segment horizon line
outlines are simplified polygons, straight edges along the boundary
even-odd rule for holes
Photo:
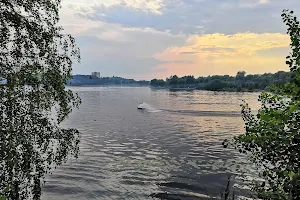
[[[140,81],[145,81],[150,80],[148,81],[155,79],[164,79],[162,78],[155,78],[157,77],[152,78],[141,76],[129,77],[123,76],[125,77],[120,76],[116,76],[115,75],[111,76],[102,76],[98,78],[111,78],[115,77],[127,79],[140,79]],[[230,76],[234,77],[236,75],[223,74],[219,74],[205,75],[207,76],[202,75],[196,76],[198,75],[194,75],[188,74],[190,75],[185,75],[179,76],[175,74],[171,75],[170,75],[166,77],[165,78],[165,79],[170,77],[173,76],[183,77],[188,76],[194,76],[196,78],[202,77],[217,76]],[[279,70],[279,71],[272,73],[273,72],[256,73],[250,73],[248,74],[245,70],[244,72],[246,72],[246,76],[251,75],[257,75],[270,74],[274,74],[280,72],[291,72],[289,71]],[[78,75],[87,76],[93,76],[90,74],[74,74],[76,75],[71,75],[74,76]],[[241,71],[237,71],[236,74],[239,72],[243,72],[244,71],[242,69]]]

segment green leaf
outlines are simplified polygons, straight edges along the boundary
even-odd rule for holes
[[[14,0],[1,0],[0,12],[1,16],[0,47],[1,51],[0,60],[0,78],[6,80],[6,84],[1,84],[0,91],[0,157],[1,163],[0,178],[0,193],[8,199],[40,199],[43,179],[52,167],[64,163],[69,155],[78,156],[79,131],[75,129],[65,129],[59,124],[68,117],[74,107],[78,107],[80,103],[80,98],[65,88],[65,84],[71,75],[73,61],[80,60],[80,53],[74,39],[71,35],[65,34],[63,28],[58,24],[61,5],[61,0],[32,0],[28,1]],[[52,121],[50,117],[54,106],[57,108],[57,121]]]
[[[292,180],[295,175],[295,173],[294,172],[290,172],[289,175],[289,176]]]
[[[234,138],[235,147],[241,152],[246,152],[250,157],[252,162],[261,167],[264,172],[262,176],[266,184],[259,184],[254,180],[255,187],[251,187],[260,199],[300,199],[300,193],[294,192],[299,189],[299,183],[296,175],[292,170],[299,169],[298,153],[300,152],[300,147],[297,143],[297,138],[300,128],[299,118],[300,108],[300,70],[299,66],[300,62],[299,44],[300,44],[299,32],[300,28],[297,19],[293,14],[293,11],[284,10],[281,16],[288,27],[287,32],[290,36],[291,56],[286,57],[290,70],[292,76],[288,83],[284,87],[273,86],[273,91],[279,93],[263,93],[258,97],[261,102],[261,106],[256,117],[253,117],[246,111],[251,109],[247,105],[243,105],[243,118],[245,121],[246,133]]]
[[[0,196],[0,200],[7,200],[7,198],[1,195]]]

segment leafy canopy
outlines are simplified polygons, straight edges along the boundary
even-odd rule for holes
[[[246,133],[234,138],[233,143],[235,147],[241,152],[248,154],[251,160],[259,166],[262,170],[261,177],[266,181],[262,182],[254,182],[252,188],[257,194],[260,199],[300,199],[300,107],[300,36],[300,29],[299,22],[293,12],[285,9],[282,14],[283,21],[288,25],[287,33],[289,34],[291,41],[290,45],[291,49],[291,53],[287,58],[286,64],[288,64],[292,74],[290,82],[281,87],[277,87],[273,86],[274,93],[262,93],[259,98],[261,102],[261,107],[256,115],[252,114],[251,110],[246,102],[242,106],[242,113],[245,123]]]
[[[79,132],[75,129],[64,129],[60,127],[61,122],[66,119],[72,108],[80,104],[80,99],[69,90],[66,90],[65,85],[71,77],[71,73],[73,61],[79,61],[80,57],[79,51],[72,36],[64,33],[63,28],[58,25],[59,18],[60,0],[0,0],[0,79],[6,80],[6,84],[0,84],[0,194],[10,199],[39,199],[41,195],[41,186],[45,175],[53,165],[58,165],[65,161],[69,153],[78,156]]]

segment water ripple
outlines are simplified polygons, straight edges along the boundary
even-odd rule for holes
[[[79,87],[71,89],[78,92],[83,102],[79,110],[74,111],[64,126],[78,128],[82,135],[80,146],[80,154],[77,160],[71,159],[66,163],[54,170],[52,174],[47,177],[47,181],[43,189],[42,199],[48,200],[54,199],[150,199],[154,197],[162,199],[204,199],[208,189],[210,194],[219,195],[220,188],[225,186],[228,174],[228,169],[224,164],[226,160],[234,158],[237,163],[243,163],[243,157],[232,150],[223,149],[221,142],[225,139],[243,132],[243,122],[240,117],[240,99],[244,98],[255,105],[257,94],[224,93],[198,92],[189,93],[183,92],[172,93],[168,91],[152,91],[147,88],[107,88]],[[139,102],[144,102],[163,112],[152,113],[140,112],[135,108]]]

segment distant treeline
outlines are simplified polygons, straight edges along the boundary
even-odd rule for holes
[[[132,86],[147,86],[151,83],[148,81],[137,81],[133,79],[129,79],[118,77],[103,77],[99,78],[95,76],[87,75],[74,75],[72,79],[68,81],[68,85],[78,86],[81,85],[122,85],[127,86],[125,85]]]
[[[193,76],[189,76],[179,77],[175,75],[170,77],[165,80],[161,79],[153,79],[150,83],[151,87],[159,88],[193,88],[206,90],[217,91],[250,91],[265,90],[267,86],[273,84],[278,85],[282,85],[286,83],[290,80],[291,74],[292,73],[288,72],[280,71],[274,74],[270,73],[250,75],[252,74],[246,75],[246,71],[239,71],[236,76],[222,75],[223,76],[217,75],[205,77],[200,77],[196,78]]]

